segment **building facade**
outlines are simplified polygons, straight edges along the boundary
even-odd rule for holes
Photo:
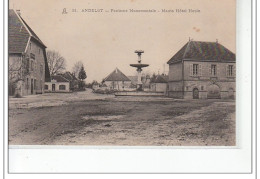
[[[168,83],[169,87],[168,93],[169,97],[178,98],[192,99],[221,98],[235,98],[236,90],[236,71],[235,54],[217,42],[209,42],[189,41],[168,61],[169,67],[169,79]]]
[[[8,29],[9,35],[8,42],[9,64],[9,95],[14,95],[18,94],[22,96],[26,95],[42,93],[44,92],[44,84],[46,80],[50,80],[50,76],[47,62],[46,51],[46,47],[40,39],[26,23],[22,18],[19,13],[13,10],[9,10],[9,24]]]
[[[108,89],[119,90],[119,91],[128,90],[130,88],[131,84],[131,80],[117,68],[111,73],[103,80],[103,84],[105,84],[106,85]]]
[[[54,75],[52,76],[51,77],[51,78],[50,82],[45,82],[44,91],[47,92],[70,92],[70,81],[67,79],[60,75]]]
[[[168,86],[168,76],[164,75],[159,75],[155,76],[155,77],[151,79],[150,86],[150,90],[154,92],[162,92],[166,93]]]

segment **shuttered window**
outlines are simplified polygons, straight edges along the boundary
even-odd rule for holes
[[[232,65],[228,65],[227,68],[227,76],[229,77],[233,77],[234,75],[234,66]]]
[[[216,65],[212,64],[214,65],[211,65],[211,68],[210,72],[211,70],[211,75],[214,76],[216,76],[217,72],[217,68]]]

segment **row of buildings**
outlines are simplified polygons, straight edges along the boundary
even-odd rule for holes
[[[72,91],[77,88],[79,82],[77,78],[72,73],[68,72],[51,76],[49,70],[47,60],[46,51],[46,47],[45,45],[36,34],[24,20],[21,16],[20,13],[13,10],[9,10],[9,19],[8,44],[9,58],[9,95],[19,94],[22,96],[34,94],[41,94],[45,92],[68,92]]]
[[[222,45],[217,42],[205,42],[189,40],[168,62],[169,67],[169,71],[168,75],[158,75],[151,79],[149,78],[148,82],[149,90],[154,92],[164,92],[166,96],[176,98],[194,99],[219,98],[235,98],[236,88],[236,58],[235,54]],[[105,84],[112,89],[124,90],[130,86],[132,80],[123,74],[120,70],[117,69],[104,79]],[[147,79],[142,84],[147,87]]]
[[[158,75],[152,78],[145,77],[143,82],[145,87],[148,87],[152,91],[164,92],[166,96],[177,98],[193,99],[218,98],[234,98],[236,90],[236,59],[235,54],[222,45],[217,42],[203,42],[190,40],[167,62],[169,66],[169,71],[168,75]],[[9,10],[9,36],[8,40],[9,46],[9,94],[12,95],[18,93],[23,96],[33,94],[55,91],[58,92],[67,92],[72,90],[77,87],[77,78],[69,72],[62,74],[51,76],[49,72],[46,54],[46,46],[22,18],[19,13],[13,10]],[[115,70],[104,79],[102,85],[107,88],[121,90],[127,90],[133,87],[136,76],[128,77],[121,72],[117,67]]]

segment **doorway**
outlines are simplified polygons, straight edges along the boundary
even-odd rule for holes
[[[55,91],[55,84],[52,84],[52,91]]]
[[[193,91],[193,99],[199,99],[199,92],[198,88],[194,88]]]
[[[33,86],[34,82],[33,84],[33,79],[31,79],[31,94],[33,94]]]

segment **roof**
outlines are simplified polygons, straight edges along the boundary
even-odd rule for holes
[[[128,77],[121,72],[117,67],[116,69],[105,78],[104,81],[131,81]]]
[[[8,41],[8,47],[9,53],[21,53],[25,52],[28,41],[30,37],[33,39],[45,48],[47,48],[39,38],[28,25],[22,18],[21,16],[16,13],[13,9],[10,9],[9,11],[8,22],[8,34],[9,32]]]
[[[131,83],[136,84],[137,84],[138,78],[138,76],[126,76],[130,79]]]
[[[51,80],[56,80],[58,82],[69,82],[69,80],[60,75],[52,75],[51,78]]]
[[[168,83],[168,76],[164,75],[158,75],[154,78],[156,79],[152,79],[152,83]]]
[[[58,74],[64,77],[65,78],[70,81],[77,80],[78,80],[73,74],[67,71],[68,72],[66,72],[62,74]]]
[[[166,63],[170,64],[176,62],[182,61],[183,59],[188,60],[188,59],[204,61],[217,61],[226,62],[224,61],[230,62],[234,62],[236,57],[235,58],[235,54],[222,45],[217,42],[209,42],[193,41],[189,41]]]

